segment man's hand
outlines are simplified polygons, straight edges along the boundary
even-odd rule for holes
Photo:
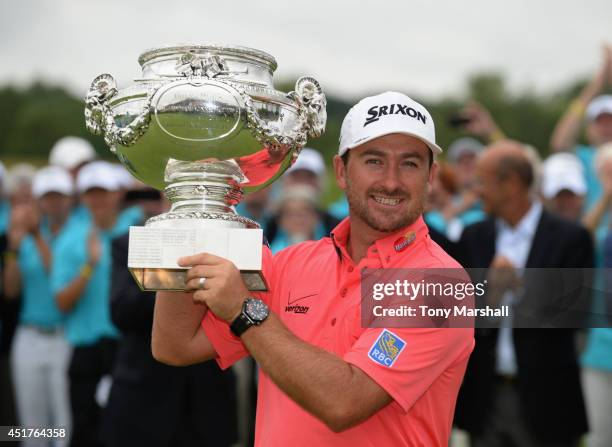
[[[100,259],[102,252],[102,247],[99,239],[96,230],[91,230],[90,234],[89,234],[87,243],[88,253],[88,262],[91,267],[95,267]]]
[[[9,226],[9,230],[7,236],[9,249],[16,251],[18,250],[20,246],[23,239],[27,236],[28,232],[25,226],[21,223],[22,217],[19,209],[14,209],[11,213],[11,217]]]
[[[445,219],[447,220],[463,213],[473,207],[477,203],[479,199],[478,195],[473,187],[467,187],[461,194],[461,201],[457,204],[450,207],[450,211],[448,215],[444,215]]]
[[[505,292],[510,291],[516,291],[522,284],[521,280],[517,273],[516,268],[509,259],[501,255],[496,255],[489,268],[487,279],[488,287],[488,300],[490,304],[495,306],[499,304]]]
[[[612,83],[612,47],[608,45],[604,44],[602,48],[602,64],[600,68],[583,91],[580,99],[583,101],[585,108],[590,101],[600,94],[605,88],[608,83]]]
[[[464,127],[466,131],[473,135],[492,141],[502,138],[503,134],[489,111],[481,104],[475,101],[470,101],[465,107],[461,113],[471,119]]]
[[[194,303],[205,304],[215,315],[231,324],[240,313],[244,300],[249,296],[249,292],[240,275],[239,271],[233,263],[223,258],[207,253],[203,253],[180,258],[177,263],[183,267],[191,267],[187,272],[185,291],[194,290],[193,299]],[[203,287],[200,286],[200,278],[205,278]]]
[[[38,230],[40,220],[40,216],[37,208],[32,203],[16,205],[12,210],[11,214],[8,233],[7,236],[10,250],[18,250],[23,238],[29,234],[35,234]]]

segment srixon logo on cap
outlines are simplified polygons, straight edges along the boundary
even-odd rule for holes
[[[424,124],[426,124],[426,116],[415,109],[406,105],[398,104],[389,104],[391,105],[375,106],[371,107],[368,111],[368,115],[363,126],[364,127],[371,123],[379,120],[381,116],[402,114],[419,120]]]
[[[394,248],[396,252],[400,252],[404,250],[411,244],[415,241],[416,237],[416,233],[413,231],[408,231],[406,234],[397,239],[394,243]]]

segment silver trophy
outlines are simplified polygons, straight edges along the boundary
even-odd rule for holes
[[[143,76],[126,88],[119,91],[112,75],[103,74],[94,79],[86,97],[85,117],[88,131],[103,135],[110,149],[136,178],[151,186],[164,191],[171,204],[170,212],[150,218],[143,227],[131,227],[128,267],[142,290],[184,290],[185,271],[176,264],[178,257],[205,251],[230,259],[240,270],[249,290],[267,290],[267,284],[262,274],[262,231],[257,223],[236,213],[235,208],[244,193],[254,192],[271,184],[294,162],[309,137],[318,137],[324,132],[326,120],[326,99],[318,82],[310,77],[302,77],[296,82],[295,91],[286,94],[275,89],[271,80],[278,63],[266,52],[238,46],[189,45],[156,48],[144,52],[139,58]]]

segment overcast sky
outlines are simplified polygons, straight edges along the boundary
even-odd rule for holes
[[[347,99],[357,98],[367,93],[393,88],[423,97],[437,98],[443,95],[461,93],[469,74],[485,70],[496,70],[505,73],[513,88],[532,88],[548,91],[566,82],[591,73],[600,63],[602,41],[612,41],[612,0],[568,1],[564,0],[382,1],[374,2],[320,0],[296,1],[180,0],[163,1],[101,0],[9,0],[0,2],[0,85],[11,83],[26,84],[37,78],[65,86],[82,97],[93,78],[103,72],[111,73],[122,87],[139,75],[138,56],[145,49],[159,45],[182,43],[208,43],[239,44],[267,51],[278,60],[277,79],[308,74],[317,77],[326,90]]]

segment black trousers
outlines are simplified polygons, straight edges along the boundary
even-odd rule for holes
[[[69,369],[70,391],[70,399],[73,421],[72,434],[70,443],[71,447],[92,447],[101,446],[99,439],[99,427],[102,410],[95,398],[96,389],[101,378],[106,375],[110,375],[112,370],[116,348],[116,341],[111,339],[102,339],[93,345],[74,348]]]
[[[491,422],[480,435],[471,437],[471,447],[578,447],[578,439],[557,440],[552,433],[550,439],[543,439],[534,433],[525,417],[521,406],[519,393],[515,382],[499,378],[496,385],[495,400]]]

